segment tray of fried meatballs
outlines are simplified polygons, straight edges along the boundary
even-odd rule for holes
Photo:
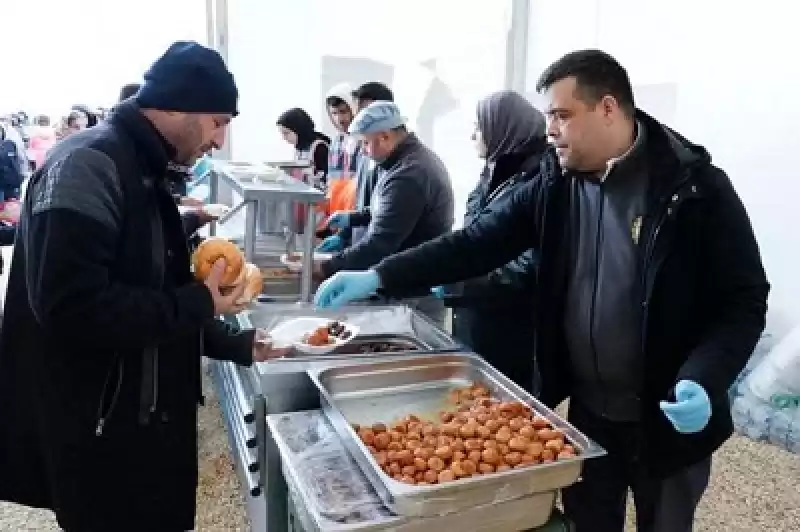
[[[602,450],[554,413],[498,372],[476,354],[434,354],[406,360],[327,369],[312,377],[320,388],[328,417],[349,445],[349,450],[389,507],[400,515],[433,516],[476,505],[489,504],[556,490],[574,483],[579,476],[583,460],[604,454]]]
[[[411,485],[424,486],[451,482],[479,475],[484,475],[575,458],[579,450],[568,441],[563,430],[554,428],[546,418],[533,413],[530,407],[518,401],[503,402],[491,397],[487,387],[478,382],[466,387],[453,389],[447,396],[453,407],[439,412],[439,422],[424,421],[414,413],[389,424],[379,422],[365,427],[354,425],[354,429],[380,469],[394,480]]]

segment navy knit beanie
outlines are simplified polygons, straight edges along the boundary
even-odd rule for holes
[[[156,61],[144,75],[144,82],[134,98],[141,108],[192,113],[215,113],[237,115],[238,92],[232,75],[218,52],[191,41],[178,41],[171,45],[161,58]]]

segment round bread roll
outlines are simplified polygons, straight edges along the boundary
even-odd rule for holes
[[[213,237],[205,240],[199,245],[193,255],[193,261],[194,275],[198,280],[205,281],[209,275],[214,264],[220,258],[225,259],[226,268],[221,280],[221,286],[234,286],[242,275],[244,268],[244,256],[237,246],[225,239],[217,237]]]
[[[251,263],[246,263],[243,269],[244,273],[244,283],[246,283],[245,291],[236,303],[241,305],[249,303],[261,294],[263,286],[263,278],[260,269],[255,265]]]

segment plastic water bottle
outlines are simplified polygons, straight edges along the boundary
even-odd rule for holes
[[[800,454],[800,408],[798,408],[793,410],[789,437],[788,442],[787,450],[795,454]]]
[[[789,449],[790,447],[793,419],[793,412],[789,410],[776,410],[771,421],[769,433],[769,442],[784,449]]]

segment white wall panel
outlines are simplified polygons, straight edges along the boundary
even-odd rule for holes
[[[355,85],[368,81],[385,81],[395,90],[397,102],[405,114],[414,119],[417,132],[444,160],[453,178],[459,210],[477,179],[481,165],[474,153],[470,141],[476,100],[488,93],[502,88],[505,77],[509,0],[432,1],[428,0],[407,0],[401,4],[376,2],[372,0],[296,0],[280,3],[251,0],[228,0],[229,60],[241,92],[241,114],[232,125],[232,157],[238,159],[261,160],[286,158],[292,151],[277,135],[275,121],[281,112],[292,107],[303,107],[311,114],[320,129],[330,132],[330,124],[323,105],[323,94],[336,82],[348,81]]]

